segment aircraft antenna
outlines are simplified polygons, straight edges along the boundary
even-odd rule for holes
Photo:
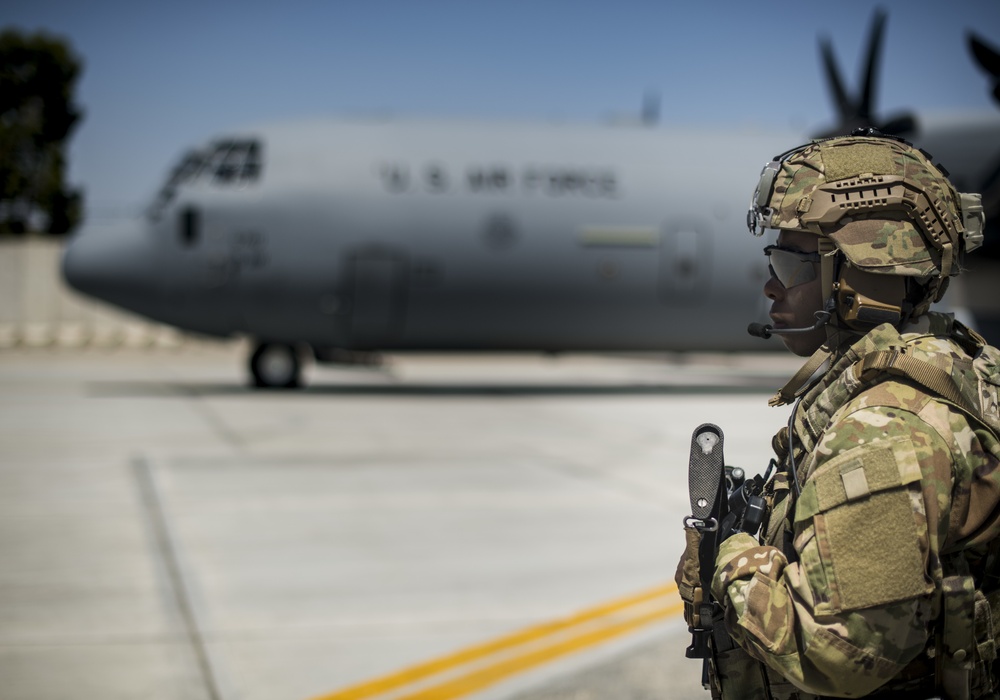
[[[648,126],[654,126],[658,124],[660,119],[660,110],[661,100],[658,92],[650,90],[645,93],[642,104],[641,119],[642,124]]]

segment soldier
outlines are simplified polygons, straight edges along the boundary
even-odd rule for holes
[[[776,228],[776,244],[765,247],[771,275],[764,288],[773,325],[755,329],[758,335],[778,334],[789,350],[810,360],[771,401],[771,405],[793,404],[789,424],[772,439],[779,470],[763,491],[769,509],[758,537],[741,532],[722,542],[713,563],[712,596],[721,605],[732,648],[716,640],[711,672],[712,697],[806,699],[822,697],[998,698],[996,637],[1000,635],[1000,425],[997,401],[1000,378],[1000,353],[951,316],[929,311],[961,269],[964,255],[982,243],[983,218],[979,195],[957,194],[941,168],[907,142],[868,129],[849,136],[816,141],[784,153],[764,168],[747,220],[753,234]],[[701,597],[696,530],[688,530],[688,548],[678,568],[677,582],[687,604]]]

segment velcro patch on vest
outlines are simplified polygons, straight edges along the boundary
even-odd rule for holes
[[[909,437],[902,436],[879,443],[860,446],[829,460],[815,471],[803,489],[796,511],[795,518],[797,522],[802,521],[847,502],[859,499],[887,489],[897,488],[921,480],[921,472]]]
[[[921,474],[915,451],[909,437],[901,436],[881,443],[862,445],[836,456],[820,466],[803,489],[795,520],[804,521],[811,509],[821,562],[829,589],[828,601],[819,607],[830,613],[872,607],[929,594],[934,588],[925,573],[925,550],[928,546],[927,527],[920,485]]]

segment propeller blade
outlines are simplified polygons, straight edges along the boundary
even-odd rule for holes
[[[969,45],[975,59],[983,69],[995,77],[1000,78],[1000,51],[994,49],[972,32],[968,32],[968,37]]]
[[[1000,104],[1000,52],[987,44],[973,33],[969,32],[967,35],[970,49],[977,63],[988,73],[994,78],[994,84],[992,94],[995,100]]]
[[[873,112],[877,90],[878,75],[887,15],[885,11],[877,8],[872,20],[861,79],[862,85],[856,96],[852,96],[845,87],[830,41],[827,37],[820,37],[820,47],[823,67],[829,88],[834,100],[837,111],[837,123],[833,129],[818,136],[827,136],[850,133],[860,127],[874,127],[883,133],[912,138],[919,127],[915,116],[910,113],[903,113],[886,120],[879,120]]]
[[[831,42],[825,37],[821,37],[820,42],[821,56],[828,84],[838,115],[839,122],[846,123],[852,119],[856,110],[847,94],[833,51]]]
[[[873,99],[876,91],[877,71],[881,53],[881,49],[886,17],[886,13],[880,9],[875,12],[870,33],[863,80],[860,98],[857,107],[857,117],[866,120],[870,119],[873,112]]]

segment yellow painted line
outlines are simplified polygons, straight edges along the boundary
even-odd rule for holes
[[[683,602],[673,606],[655,611],[611,626],[600,628],[553,645],[492,665],[445,683],[416,693],[399,696],[397,700],[452,700],[472,693],[494,684],[508,677],[568,654],[605,641],[638,628],[674,615],[683,610]]]
[[[654,602],[676,592],[676,586],[672,583],[583,611],[571,617],[542,624],[481,644],[472,646],[449,655],[319,697],[313,700],[361,700],[402,688],[471,663],[524,646],[541,643],[563,632],[608,618],[633,607]],[[592,645],[639,627],[679,613],[684,608],[680,602],[665,608],[661,608],[586,632],[575,631],[577,635],[557,643],[501,661],[412,695],[396,696],[400,698],[452,698],[492,684],[505,677],[563,655]],[[426,696],[421,693],[441,693]]]

